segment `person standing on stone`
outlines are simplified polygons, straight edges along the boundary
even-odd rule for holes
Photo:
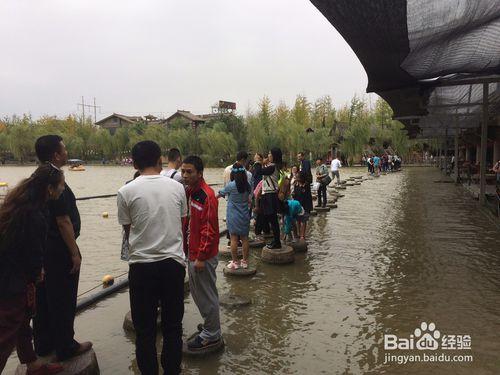
[[[303,171],[306,177],[306,183],[310,184],[313,182],[312,171],[311,162],[305,158],[304,152],[299,152],[297,156],[299,163],[300,161],[299,171]]]
[[[194,301],[197,306],[204,321],[202,331],[186,344],[190,351],[200,351],[220,344],[222,339],[220,321],[219,297],[216,285],[216,270],[218,263],[219,231],[218,214],[218,202],[214,192],[203,179],[203,161],[197,156],[188,156],[183,162],[181,169],[185,185],[189,208],[189,219],[184,222],[184,245],[188,258],[188,267],[190,290]]]
[[[76,241],[80,233],[81,222],[75,196],[69,186],[65,183],[65,189],[58,199],[48,202],[48,223],[49,227],[45,251],[43,255],[44,281],[37,285],[36,315],[33,322],[35,350],[39,356],[46,356],[55,351],[59,361],[63,361],[89,351],[92,346],[91,342],[77,342],[74,338],[74,325],[80,269],[82,258],[81,253]],[[36,155],[40,163],[49,163],[54,167],[60,169],[67,163],[68,153],[61,137],[57,135],[46,135],[37,139],[35,146]]]
[[[316,207],[326,207],[327,201],[327,178],[329,179],[328,171],[327,167],[323,162],[323,158],[317,158],[316,163],[316,178],[320,185],[319,186],[317,196],[318,194],[318,202]]]
[[[63,172],[47,163],[42,165],[28,178],[22,181],[13,189],[9,192],[0,208],[0,374],[4,371],[6,361],[16,346],[19,361],[27,366],[26,374],[48,375],[63,372],[63,367],[58,364],[45,363],[38,359],[33,348],[30,320],[35,311],[35,284],[43,279],[42,268],[42,260],[47,232],[47,225],[44,211],[48,201],[58,199],[64,189],[64,177]]]
[[[278,214],[281,208],[281,203],[278,197],[278,195],[280,188],[279,182],[281,173],[283,167],[282,152],[280,148],[272,148],[268,154],[268,162],[262,170],[263,178],[262,190],[259,203],[266,221],[269,222],[272,229],[274,238],[272,242],[266,245],[268,249],[281,249],[280,227],[278,219]]]
[[[140,176],[119,189],[117,196],[118,220],[123,227],[129,242],[129,289],[132,320],[136,334],[136,354],[138,366],[142,374],[158,374],[156,339],[158,307],[161,306],[161,326],[163,337],[163,346],[161,356],[161,363],[165,374],[177,374],[181,373],[182,347],[182,321],[184,313],[184,294],[185,260],[183,245],[182,221],[187,215],[187,204],[184,186],[173,179],[161,175],[161,149],[154,141],[141,141],[132,148],[133,167],[140,171]]]
[[[339,159],[339,154],[337,153],[335,158],[336,159],[332,160],[331,164],[332,180],[337,179],[337,185],[339,185],[341,180],[340,179],[340,175],[339,170],[342,166],[342,164],[340,160]]]
[[[182,164],[182,160],[180,151],[176,148],[171,148],[167,154],[167,158],[168,162],[167,167],[161,171],[161,175],[171,178],[182,184],[183,180],[181,174],[178,170]]]

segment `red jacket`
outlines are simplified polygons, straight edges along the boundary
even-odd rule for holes
[[[218,201],[213,190],[209,187],[202,178],[199,184],[196,188],[187,188],[186,192],[189,204],[189,214],[187,220],[184,221],[184,237],[185,251],[190,261],[194,261],[198,259],[203,261],[212,258],[218,254],[219,240],[218,205]]]

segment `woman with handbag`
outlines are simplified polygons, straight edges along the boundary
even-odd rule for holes
[[[318,157],[316,161],[317,168],[316,169],[316,178],[320,185],[318,191],[318,203],[316,207],[326,207],[327,201],[327,185],[331,182],[331,178],[329,175],[328,168],[324,163],[322,158]]]
[[[0,328],[0,374],[4,369],[6,362],[12,351],[16,347],[20,362],[27,365],[26,375],[40,375],[53,374],[63,371],[62,365],[57,364],[45,364],[38,359],[33,348],[30,321],[35,311],[35,283],[42,279],[42,254],[48,230],[44,213],[46,204],[49,199],[58,199],[64,189],[64,177],[63,172],[48,162],[37,168],[35,172],[28,178],[19,183],[6,197],[3,204],[0,208]]]

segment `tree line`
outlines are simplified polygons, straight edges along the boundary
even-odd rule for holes
[[[223,114],[194,129],[181,120],[177,120],[167,126],[142,122],[117,129],[112,136],[108,130],[93,125],[91,118],[81,119],[72,114],[64,118],[45,116],[35,120],[29,115],[7,117],[0,121],[0,158],[9,159],[22,163],[34,160],[34,144],[37,137],[46,134],[58,134],[64,138],[70,157],[89,161],[118,161],[129,156],[131,147],[138,141],[149,139],[156,141],[165,153],[172,147],[179,148],[183,155],[194,154],[201,155],[209,166],[222,166],[233,161],[238,150],[244,149],[254,152],[266,153],[271,147],[281,147],[286,159],[294,160],[298,151],[310,152],[313,157],[325,156],[332,150],[339,150],[343,157],[350,162],[359,162],[364,153],[382,153],[389,148],[403,157],[423,146],[414,141],[410,141],[402,124],[392,119],[392,110],[386,102],[379,98],[372,108],[364,100],[354,96],[349,103],[337,108],[333,107],[331,96],[324,96],[312,102],[302,95],[297,95],[293,108],[282,102],[273,105],[268,97],[264,96],[260,101],[256,110],[250,110],[244,115]]]

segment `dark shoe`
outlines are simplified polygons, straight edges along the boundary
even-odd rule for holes
[[[199,323],[197,326],[197,328],[198,332],[202,332],[204,328],[203,325],[203,323]]]
[[[90,342],[84,342],[82,343],[77,343],[77,344],[74,349],[71,350],[63,355],[59,355],[57,356],[59,361],[64,361],[74,357],[76,357],[87,352],[88,351],[92,348],[92,343]]]
[[[198,351],[210,348],[211,347],[216,346],[220,344],[221,338],[211,341],[202,339],[198,334],[197,336],[187,343],[187,346],[189,350],[194,351]]]
[[[28,370],[26,371],[26,375],[47,375],[56,374],[61,372],[64,370],[63,366],[57,363],[46,363],[48,364],[43,364],[42,366],[35,370]]]
[[[265,246],[269,249],[280,249],[281,247],[281,243],[272,242],[268,244]]]

